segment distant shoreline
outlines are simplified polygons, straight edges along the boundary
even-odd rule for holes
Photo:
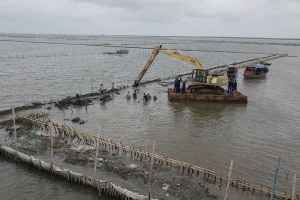
[[[236,37],[224,37],[192,36],[157,36],[119,35],[89,35],[55,34],[41,34],[19,33],[0,33],[0,38],[0,42],[13,42],[36,43],[40,43],[60,45],[74,45],[97,46],[101,46],[117,48],[136,48],[140,49],[142,47],[138,47],[142,44],[130,44],[114,45],[96,44],[76,43],[72,43],[66,42],[70,39],[78,41],[94,41],[100,38],[111,37],[138,37],[142,38],[144,37],[151,38],[149,37],[158,38],[191,38],[191,40],[195,40],[195,43],[213,43],[220,44],[218,43],[227,44],[244,44],[267,45],[295,46],[300,46],[300,39],[286,38],[272,38]],[[42,39],[47,39],[49,40],[62,39],[66,41],[56,42],[42,41]],[[175,40],[171,42],[166,42],[163,44],[177,44]],[[192,51],[200,51],[196,50],[176,49],[173,50]],[[144,47],[141,49],[153,49],[153,47]],[[150,44],[150,43],[146,45],[150,45],[154,46],[158,44]],[[240,53],[246,53],[244,52],[237,52]],[[8,37],[6,38],[1,38],[2,37]],[[249,40],[254,40],[250,42]],[[248,41],[244,41],[247,39]],[[14,38],[16,39],[9,39]],[[291,41],[298,41],[294,42]]]
[[[300,38],[290,38],[282,37],[284,38],[276,37],[265,37],[237,36],[191,36],[169,35],[118,35],[110,34],[112,35],[102,34],[97,35],[93,34],[88,35],[86,34],[70,34],[66,33],[62,34],[54,33],[9,33],[1,32],[0,35],[1,36],[16,37],[14,36],[23,37],[21,36],[25,37],[26,34],[27,38],[37,38],[35,37],[30,37],[27,35],[31,35],[56,36],[76,36],[95,37],[104,37],[108,36],[108,37],[112,36],[125,37],[178,37],[187,38],[189,37],[193,38],[195,37],[200,38],[204,38],[223,39],[221,38],[230,39],[257,39],[262,40],[266,39],[281,40],[300,40]]]

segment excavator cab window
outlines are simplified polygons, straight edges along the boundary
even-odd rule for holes
[[[194,69],[193,72],[192,76],[192,80],[196,82],[206,83],[207,82],[208,70],[198,69]]]

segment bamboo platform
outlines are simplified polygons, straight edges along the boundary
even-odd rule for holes
[[[260,185],[252,184],[242,180],[243,179],[232,178],[228,181],[228,177],[220,173],[198,166],[171,158],[150,152],[146,150],[132,146],[126,145],[103,137],[99,137],[82,132],[76,130],[71,128],[65,124],[60,125],[56,123],[43,121],[38,118],[34,118],[29,116],[16,116],[20,119],[30,122],[34,121],[34,123],[42,129],[46,131],[50,131],[54,128],[55,133],[59,134],[64,137],[68,137],[79,140],[87,144],[91,145],[96,144],[98,139],[102,148],[109,149],[115,153],[119,153],[120,150],[122,150],[122,155],[128,154],[130,153],[131,158],[133,157],[142,161],[151,161],[151,159],[154,159],[154,163],[160,165],[164,165],[168,167],[177,169],[177,172],[182,171],[182,175],[184,173],[191,175],[196,174],[197,178],[202,172],[204,179],[215,183],[219,182],[220,183],[229,181],[232,187],[240,188],[244,191],[248,191],[257,192],[261,194],[271,195],[273,189],[265,187],[261,183]],[[275,191],[275,197],[288,200],[291,199],[291,195],[286,192]],[[296,200],[300,200],[298,193],[295,198]]]

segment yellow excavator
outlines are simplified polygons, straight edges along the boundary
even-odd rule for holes
[[[181,54],[176,51],[167,48],[163,48],[162,45],[158,45],[160,46],[156,46],[152,52],[150,57],[145,65],[143,69],[140,73],[137,78],[134,82],[133,87],[138,87],[139,83],[156,57],[159,53],[165,54],[172,57],[191,64],[195,67],[192,73],[192,80],[191,84],[187,87],[187,90],[192,93],[215,93],[220,94],[224,92],[224,89],[219,86],[224,86],[228,84],[228,78],[226,75],[210,74],[215,72],[211,69],[204,69],[203,66],[200,61],[196,58],[194,58],[184,55]]]

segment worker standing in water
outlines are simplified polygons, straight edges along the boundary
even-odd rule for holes
[[[114,91],[114,83],[112,83],[112,87],[111,90],[113,94]]]
[[[133,95],[133,99],[137,99],[137,95],[136,90],[134,90]]]
[[[103,84],[102,85],[101,83],[100,88],[99,90],[100,94],[103,94]]]
[[[148,96],[144,93],[143,98],[144,101],[146,102],[148,100]]]
[[[131,98],[130,92],[128,90],[128,93],[126,97],[127,100],[130,100]]]

